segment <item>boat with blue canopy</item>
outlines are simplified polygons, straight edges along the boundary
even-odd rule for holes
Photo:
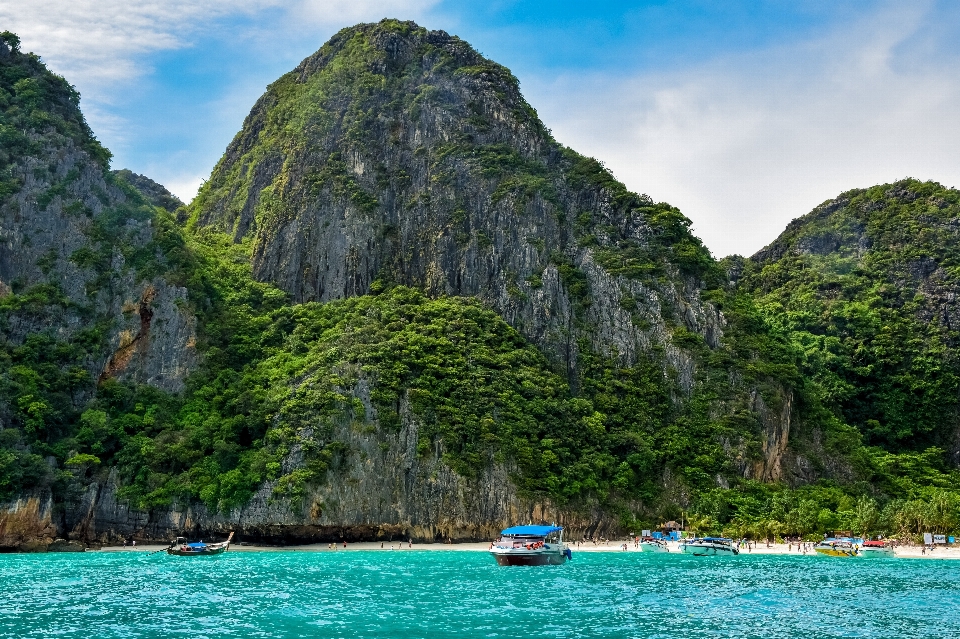
[[[491,545],[490,552],[500,566],[523,565],[527,566],[540,565],[561,565],[572,558],[572,552],[562,539],[563,528],[558,526],[536,525],[524,525],[504,529],[501,533],[501,538]]]

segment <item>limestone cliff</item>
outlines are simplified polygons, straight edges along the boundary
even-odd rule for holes
[[[671,344],[672,325],[683,326],[716,347],[723,334],[723,321],[715,307],[703,301],[699,292],[710,255],[685,228],[688,223],[675,209],[629,193],[597,163],[558,145],[520,93],[517,80],[503,67],[482,57],[457,37],[393,20],[344,30],[294,70],[274,83],[256,104],[192,207],[194,223],[227,231],[237,239],[252,236],[254,276],[277,284],[299,301],[325,301],[369,293],[371,288],[395,282],[420,288],[433,295],[478,296],[570,372],[574,381],[579,351],[585,347],[629,365],[656,346],[664,349],[688,392],[694,379],[693,360]]]
[[[163,251],[172,222],[161,218],[140,193],[108,170],[109,153],[97,143],[78,108],[79,96],[65,80],[47,71],[37,56],[20,52],[14,36],[0,41],[0,189],[0,438],[3,444],[0,467],[3,491],[45,488],[54,479],[57,454],[63,459],[72,451],[56,447],[83,408],[97,394],[97,384],[110,378],[179,393],[198,356],[195,350],[195,318],[186,306],[187,289],[167,279],[170,265]]]
[[[618,482],[616,502],[640,513],[665,490],[683,504],[692,485],[725,485],[739,477],[782,480],[794,405],[790,382],[751,364],[759,329],[742,316],[745,302],[724,291],[719,269],[676,208],[627,191],[597,162],[558,145],[521,95],[516,78],[457,38],[408,23],[388,21],[346,29],[267,90],[190,208],[189,230],[201,236],[218,230],[248,251],[253,277],[280,287],[298,303],[327,302],[380,293],[400,284],[432,295],[478,298],[540,349],[566,381],[571,398],[560,436],[546,423],[531,441],[533,460],[507,474],[511,459],[483,464],[479,485],[450,468],[493,451],[471,441],[491,434],[458,434],[481,452],[424,455],[422,451],[452,443],[437,425],[419,436],[416,454],[393,440],[390,427],[409,393],[430,397],[412,370],[396,388],[385,389],[384,368],[360,378],[377,395],[395,398],[367,409],[357,428],[375,435],[376,455],[340,424],[325,434],[316,422],[286,420],[286,414],[325,414],[319,401],[305,399],[310,369],[263,380],[299,407],[295,411],[279,405],[267,415],[276,432],[293,432],[291,444],[277,447],[282,481],[307,476],[304,499],[277,496],[278,485],[267,479],[246,507],[232,510],[233,523],[256,529],[269,519],[313,527],[315,535],[331,526],[399,526],[416,536],[476,537],[533,508],[548,513],[549,485],[570,487],[554,517],[582,523],[613,502],[589,493],[594,482]],[[318,474],[296,452],[301,445],[312,450],[347,450],[350,454]],[[282,333],[293,351],[310,349],[306,336],[324,337],[294,323]],[[430,469],[430,482],[376,464],[385,455],[397,455],[400,466]],[[371,366],[362,354],[353,362],[344,347],[321,358],[345,358],[332,372],[341,380],[350,366]],[[679,425],[686,424],[691,442],[676,459],[664,450]],[[411,419],[433,419],[435,397],[412,408]],[[206,487],[208,509],[231,492],[221,483]],[[370,403],[352,387],[337,385],[338,401]],[[475,417],[509,430],[509,419],[497,410]],[[572,433],[587,422],[595,429],[600,445]],[[543,495],[517,498],[517,482]],[[384,340],[402,328],[396,321],[385,326]],[[274,512],[262,505],[268,494],[279,500]],[[595,445],[611,458],[589,458]],[[317,384],[318,397],[328,397],[326,382]],[[211,525],[220,515],[207,514],[199,520]],[[157,476],[171,472],[158,463]],[[405,371],[421,367],[397,362]]]
[[[9,302],[2,335],[8,347],[14,347],[39,331],[54,334],[58,340],[70,340],[74,333],[96,323],[103,327],[102,341],[89,351],[85,367],[92,377],[121,376],[176,392],[195,362],[195,354],[188,344],[194,339],[193,318],[177,306],[186,299],[186,290],[162,278],[163,253],[158,245],[153,211],[138,192],[106,170],[109,154],[95,142],[77,106],[78,95],[64,81],[45,70],[34,56],[8,50],[0,59],[4,71],[7,126],[19,123],[23,129],[8,134],[14,138],[2,155],[6,189],[0,202],[0,290],[25,300],[32,292],[42,291],[48,304]],[[32,107],[28,118],[21,114]]]
[[[239,540],[281,545],[327,541],[411,540],[429,543],[487,541],[513,522],[553,521],[565,526],[571,537],[612,535],[620,532],[620,522],[602,509],[572,512],[543,499],[520,498],[510,476],[516,469],[491,461],[479,476],[469,479],[457,474],[439,459],[417,453],[419,425],[405,406],[403,429],[387,438],[342,427],[333,436],[348,446],[359,461],[334,470],[333,479],[299,499],[278,499],[275,494],[276,482],[266,482],[247,503],[229,512],[216,513],[200,503],[176,504],[169,508],[140,511],[118,496],[118,479],[115,473],[89,486],[75,506],[66,513],[63,524],[65,537],[90,545],[114,542],[132,536],[141,540],[168,540],[186,532],[198,536],[236,532]],[[22,520],[30,517],[19,503],[10,512],[19,512]]]
[[[230,234],[237,241],[252,239],[253,276],[280,286],[299,301],[326,301],[375,292],[398,282],[437,295],[464,295],[481,299],[542,350],[576,390],[583,383],[585,354],[628,368],[653,359],[663,370],[663,385],[677,384],[677,403],[714,383],[724,386],[712,411],[716,417],[740,411],[763,416],[764,428],[773,429],[759,476],[781,479],[779,460],[789,439],[790,391],[780,382],[764,380],[771,408],[753,401],[759,382],[734,374],[723,381],[702,369],[710,351],[723,350],[727,320],[716,304],[704,299],[704,289],[718,289],[719,272],[708,252],[688,230],[689,222],[675,208],[629,192],[599,164],[557,144],[520,93],[517,80],[503,67],[482,57],[457,37],[404,22],[388,21],[343,30],[315,54],[268,88],[191,206],[193,228],[213,228]],[[742,462],[739,473],[752,475],[754,463]]]

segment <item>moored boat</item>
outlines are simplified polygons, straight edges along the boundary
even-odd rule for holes
[[[213,543],[204,543],[203,541],[188,543],[185,538],[179,537],[166,551],[168,555],[187,556],[206,556],[222,554],[227,551],[232,540],[234,534],[232,531],[225,542]]]
[[[643,537],[640,542],[639,545],[641,552],[654,553],[668,553],[669,549],[666,541],[650,537]]]
[[[499,540],[493,543],[489,551],[500,566],[522,565],[526,566],[559,565],[572,558],[572,554],[569,548],[562,540],[562,527],[552,526],[528,525],[504,529]]]
[[[880,540],[868,540],[863,543],[858,552],[859,556],[866,558],[896,558],[895,550],[884,541]]]
[[[837,557],[854,557],[858,556],[858,551],[861,540],[852,538],[843,537],[839,538],[827,538],[817,544],[814,548],[815,552],[822,555]]]
[[[690,554],[697,556],[738,555],[740,551],[734,544],[732,539],[726,538],[717,538],[707,537],[705,538],[695,538],[681,542],[679,547],[681,553]]]

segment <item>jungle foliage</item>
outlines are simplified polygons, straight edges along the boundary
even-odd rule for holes
[[[22,53],[19,48],[20,40],[15,34],[5,31],[0,34],[0,38],[8,49],[7,57],[12,59],[10,63],[0,65],[0,200],[20,190],[21,180],[11,172],[12,166],[19,157],[36,154],[43,143],[43,134],[54,132],[70,140],[79,148],[83,149],[106,169],[111,155],[96,139],[79,110],[79,93],[62,77],[51,73],[36,55]],[[42,135],[27,135],[30,131]]]
[[[960,193],[932,182],[906,181],[848,192],[795,222],[772,246],[745,263],[739,286],[755,295],[762,317],[790,340],[799,356],[800,369],[818,400],[846,423],[858,428],[867,444],[882,446],[892,451],[920,451],[932,446],[953,447],[958,426],[958,403],[960,399],[960,331],[951,300],[960,283],[960,238],[956,224],[960,210]]]

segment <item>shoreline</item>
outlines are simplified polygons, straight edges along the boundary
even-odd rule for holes
[[[490,542],[449,544],[441,543],[429,543],[369,542],[348,542],[345,549],[341,543],[332,549],[330,542],[292,546],[271,546],[243,543],[230,545],[229,552],[322,552],[381,551],[385,552],[416,551],[444,552],[453,551],[486,552],[489,548]],[[960,560],[960,547],[938,547],[923,554],[921,546],[903,546],[895,548],[896,558],[955,560]],[[574,542],[570,546],[572,553],[624,553],[641,554],[631,541],[602,544],[585,543],[579,546]],[[761,543],[749,550],[741,549],[740,555],[771,555],[818,556],[813,550],[805,553],[798,552],[794,543],[792,550],[789,544],[774,543],[769,545]],[[135,547],[105,546],[99,549],[88,549],[87,552],[126,553],[146,553],[164,550],[169,546],[158,544],[143,544]],[[669,542],[670,554],[679,554],[678,542]],[[629,546],[625,552],[622,548],[624,542]]]

